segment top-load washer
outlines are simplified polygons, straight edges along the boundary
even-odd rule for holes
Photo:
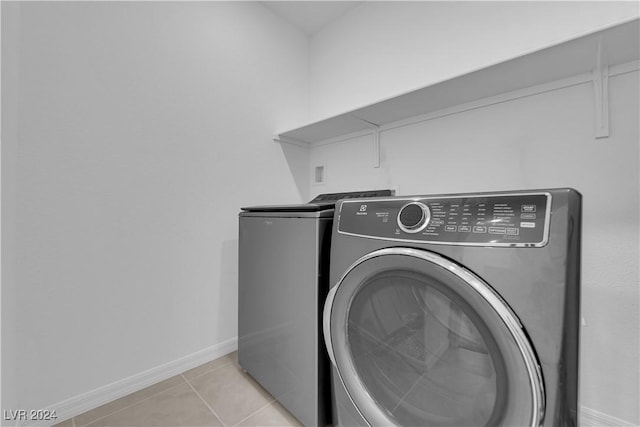
[[[245,370],[300,421],[307,426],[323,426],[330,421],[330,393],[328,361],[321,336],[321,311],[328,289],[329,251],[334,209],[337,200],[392,195],[392,190],[374,190],[357,192],[321,194],[307,204],[244,207],[239,215],[239,274],[238,363]]]
[[[331,287],[324,309],[324,336],[333,366],[334,424],[341,426],[556,426],[576,426],[577,420],[581,195],[572,189],[545,190],[424,196],[345,201],[336,206],[330,268]]]

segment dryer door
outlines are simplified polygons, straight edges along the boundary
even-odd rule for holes
[[[516,316],[488,284],[465,268],[439,255],[427,251],[405,248],[389,248],[374,252],[362,258],[349,269],[328,296],[324,316],[327,347],[345,390],[362,417],[372,426],[540,426],[544,412],[544,391],[539,365],[531,345]]]

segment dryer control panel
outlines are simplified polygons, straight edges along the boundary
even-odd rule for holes
[[[342,201],[338,213],[337,229],[339,233],[379,239],[454,245],[539,247],[546,245],[548,238],[551,201],[550,193],[515,193],[468,195],[399,197],[384,199]]]

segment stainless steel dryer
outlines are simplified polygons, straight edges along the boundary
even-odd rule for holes
[[[425,196],[345,201],[336,206],[331,253],[330,281],[332,285],[324,309],[324,336],[332,363],[334,395],[334,423],[340,426],[577,426],[580,241],[581,194],[571,189],[546,190]]]

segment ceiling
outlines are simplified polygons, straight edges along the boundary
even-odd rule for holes
[[[261,1],[262,4],[287,21],[300,29],[308,35],[312,36],[333,21],[358,5],[363,1]]]

